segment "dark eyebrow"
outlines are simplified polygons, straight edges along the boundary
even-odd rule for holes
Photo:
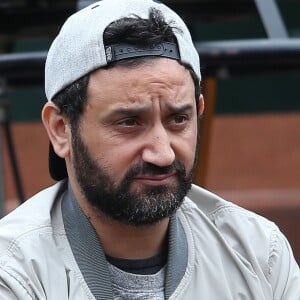
[[[142,114],[146,112],[148,108],[142,107],[139,108],[119,108],[111,112],[110,116],[125,116],[123,117],[130,116],[137,116]]]
[[[168,103],[168,104],[164,105],[166,106],[166,110],[170,113],[177,114],[179,113],[192,111],[194,107],[193,106],[192,104],[186,104],[179,106],[174,106]]]
[[[139,116],[149,111],[149,107],[127,107],[129,108],[123,107],[125,108],[118,108],[110,113],[108,117],[126,117]],[[173,114],[177,114],[185,112],[189,112],[193,110],[193,105],[189,104],[185,104],[180,106],[175,106],[171,104],[165,104],[165,109],[168,113]]]

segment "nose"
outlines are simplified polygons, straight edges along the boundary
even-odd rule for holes
[[[143,161],[149,163],[153,164],[157,166],[163,167],[171,165],[175,159],[175,154],[171,144],[170,138],[165,128],[160,124],[152,128],[147,134],[147,136],[144,141],[145,145],[143,149],[142,156]]]

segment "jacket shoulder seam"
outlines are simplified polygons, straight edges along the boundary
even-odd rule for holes
[[[6,254],[4,253],[9,253],[14,254],[14,251],[15,249],[21,241],[21,240],[34,233],[34,232],[41,231],[40,234],[42,234],[44,229],[51,229],[48,233],[52,232],[52,230],[51,225],[45,225],[43,226],[39,226],[41,227],[31,229],[20,234],[16,237],[11,240],[3,254],[0,256],[2,257]],[[46,233],[45,231],[44,233]]]

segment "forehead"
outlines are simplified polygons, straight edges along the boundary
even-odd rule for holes
[[[170,102],[194,101],[195,89],[193,80],[188,69],[181,65],[175,60],[164,58],[158,58],[145,61],[137,66],[131,67],[119,65],[108,69],[100,69],[95,71],[91,74],[88,86],[88,103],[100,105],[104,108],[108,108],[116,105],[129,104],[145,104],[157,99],[161,101]]]

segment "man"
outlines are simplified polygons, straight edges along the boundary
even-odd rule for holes
[[[198,56],[188,31],[182,20],[172,10],[155,0],[103,0],[85,8],[68,19],[50,48],[47,59],[45,77],[47,101],[43,109],[42,118],[51,142],[49,158],[50,172],[57,184],[37,194],[2,220],[0,228],[0,299],[192,299],[218,300],[223,299],[278,299],[293,300],[300,299],[300,274],[289,244],[275,225],[267,220],[228,202],[191,183],[196,154],[198,120],[204,109],[204,101],[200,91],[200,69]]]

